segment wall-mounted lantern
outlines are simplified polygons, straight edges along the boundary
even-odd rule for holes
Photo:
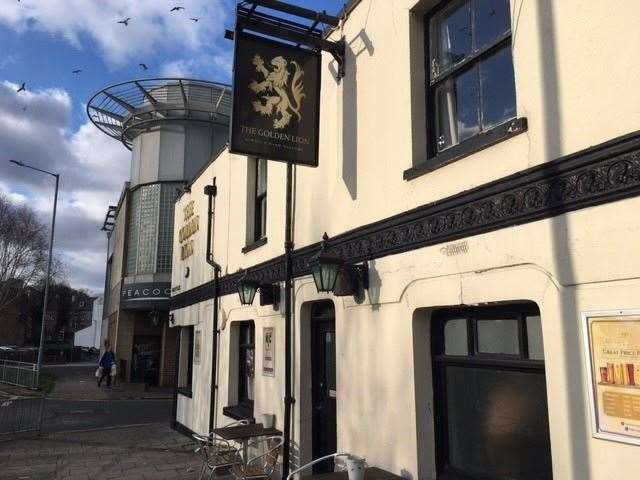
[[[280,289],[278,284],[262,284],[259,282],[248,277],[246,270],[238,282],[238,290],[240,301],[242,305],[250,305],[253,303],[257,290],[260,289],[260,306],[273,305],[275,309],[280,301]]]
[[[257,290],[260,286],[259,282],[258,282],[247,277],[247,272],[245,271],[243,275],[240,279],[238,283],[238,292],[241,304],[244,305],[251,305],[255,297]]]
[[[368,289],[368,270],[367,265],[354,265],[346,263],[338,256],[328,250],[328,242],[329,238],[325,231],[320,251],[314,256],[310,260],[308,264],[310,268],[318,292],[331,292],[338,296],[359,295],[362,289]]]
[[[320,251],[310,259],[308,264],[310,268],[318,292],[333,292],[339,273],[344,263],[342,259],[328,250],[328,243],[329,237],[325,231]]]

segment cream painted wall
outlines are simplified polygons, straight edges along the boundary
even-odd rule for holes
[[[338,407],[338,448],[365,456],[370,463],[420,479],[434,479],[432,396],[428,344],[430,311],[438,307],[529,300],[540,306],[543,328],[554,478],[564,480],[627,480],[640,470],[637,447],[591,438],[579,315],[584,310],[638,308],[640,301],[640,257],[637,253],[639,199],[633,198],[466,239],[467,253],[450,256],[438,245],[369,262],[370,285],[365,302],[317,294],[310,278],[296,279],[294,317],[294,460],[310,460],[310,386],[306,357],[309,302],[330,298],[336,306]],[[295,248],[318,242],[323,232],[335,235],[520,171],[640,128],[640,90],[631,87],[640,81],[640,63],[631,61],[640,42],[640,8],[630,0],[615,2],[568,0],[512,1],[513,35],[518,115],[528,117],[529,131],[409,182],[402,180],[402,171],[419,162],[425,139],[415,126],[424,110],[420,75],[422,52],[415,51],[423,12],[430,2],[363,0],[346,20],[342,31],[349,46],[346,77],[339,83],[332,78],[333,60],[323,56],[320,167],[295,169]],[[267,244],[245,254],[247,198],[247,159],[224,150],[177,201],[172,285],[175,296],[213,279],[213,269],[204,261],[207,201],[202,189],[215,178],[217,186],[214,255],[227,275],[283,254],[285,164],[269,162]],[[284,325],[281,312],[269,307],[240,307],[236,294],[221,298],[220,319],[227,324],[220,336],[218,426],[226,422],[221,410],[231,399],[229,332],[234,321],[254,320],[256,331],[255,414],[275,412],[277,426],[282,428]],[[175,311],[177,325],[193,324],[197,314],[203,327],[203,355],[193,399],[179,398],[178,421],[202,433],[208,426],[211,313],[202,314],[203,303]],[[182,223],[182,207],[194,200],[201,228],[193,237],[195,254],[182,262],[177,235]],[[261,376],[263,326],[276,326],[276,377]]]

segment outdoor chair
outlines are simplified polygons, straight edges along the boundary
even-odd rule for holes
[[[269,478],[276,468],[283,442],[283,436],[272,436],[258,439],[248,444],[249,449],[255,448],[259,451],[266,449],[265,452],[240,463],[232,466],[231,472],[237,480],[256,480]]]
[[[294,475],[305,470],[314,465],[323,461],[330,459],[334,459],[342,456],[347,457],[351,457],[352,455],[348,453],[342,452],[335,452],[337,453],[330,454],[311,461],[304,465],[290,472],[288,476],[287,475],[287,480],[292,480]]]
[[[203,480],[208,471],[207,479],[213,479],[218,471],[230,469],[234,465],[242,461],[238,448],[234,447],[230,443],[212,432],[208,435],[192,434],[193,438],[200,444],[195,450],[196,453],[201,453],[202,459],[202,465],[198,479]],[[247,420],[241,420],[225,425],[225,427],[230,427],[240,425],[245,425],[249,423]]]

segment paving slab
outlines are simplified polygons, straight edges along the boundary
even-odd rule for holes
[[[75,479],[91,480],[116,479],[155,480],[176,479],[193,480],[197,478],[200,467],[200,456],[194,452],[195,446],[192,441],[163,423],[101,431],[49,434],[34,438],[25,438],[0,444],[0,480],[68,480]]]

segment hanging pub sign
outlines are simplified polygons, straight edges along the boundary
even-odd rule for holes
[[[318,165],[320,73],[320,56],[317,52],[294,47],[236,30],[235,38],[234,89],[230,151],[272,160],[276,160],[314,167]]]

